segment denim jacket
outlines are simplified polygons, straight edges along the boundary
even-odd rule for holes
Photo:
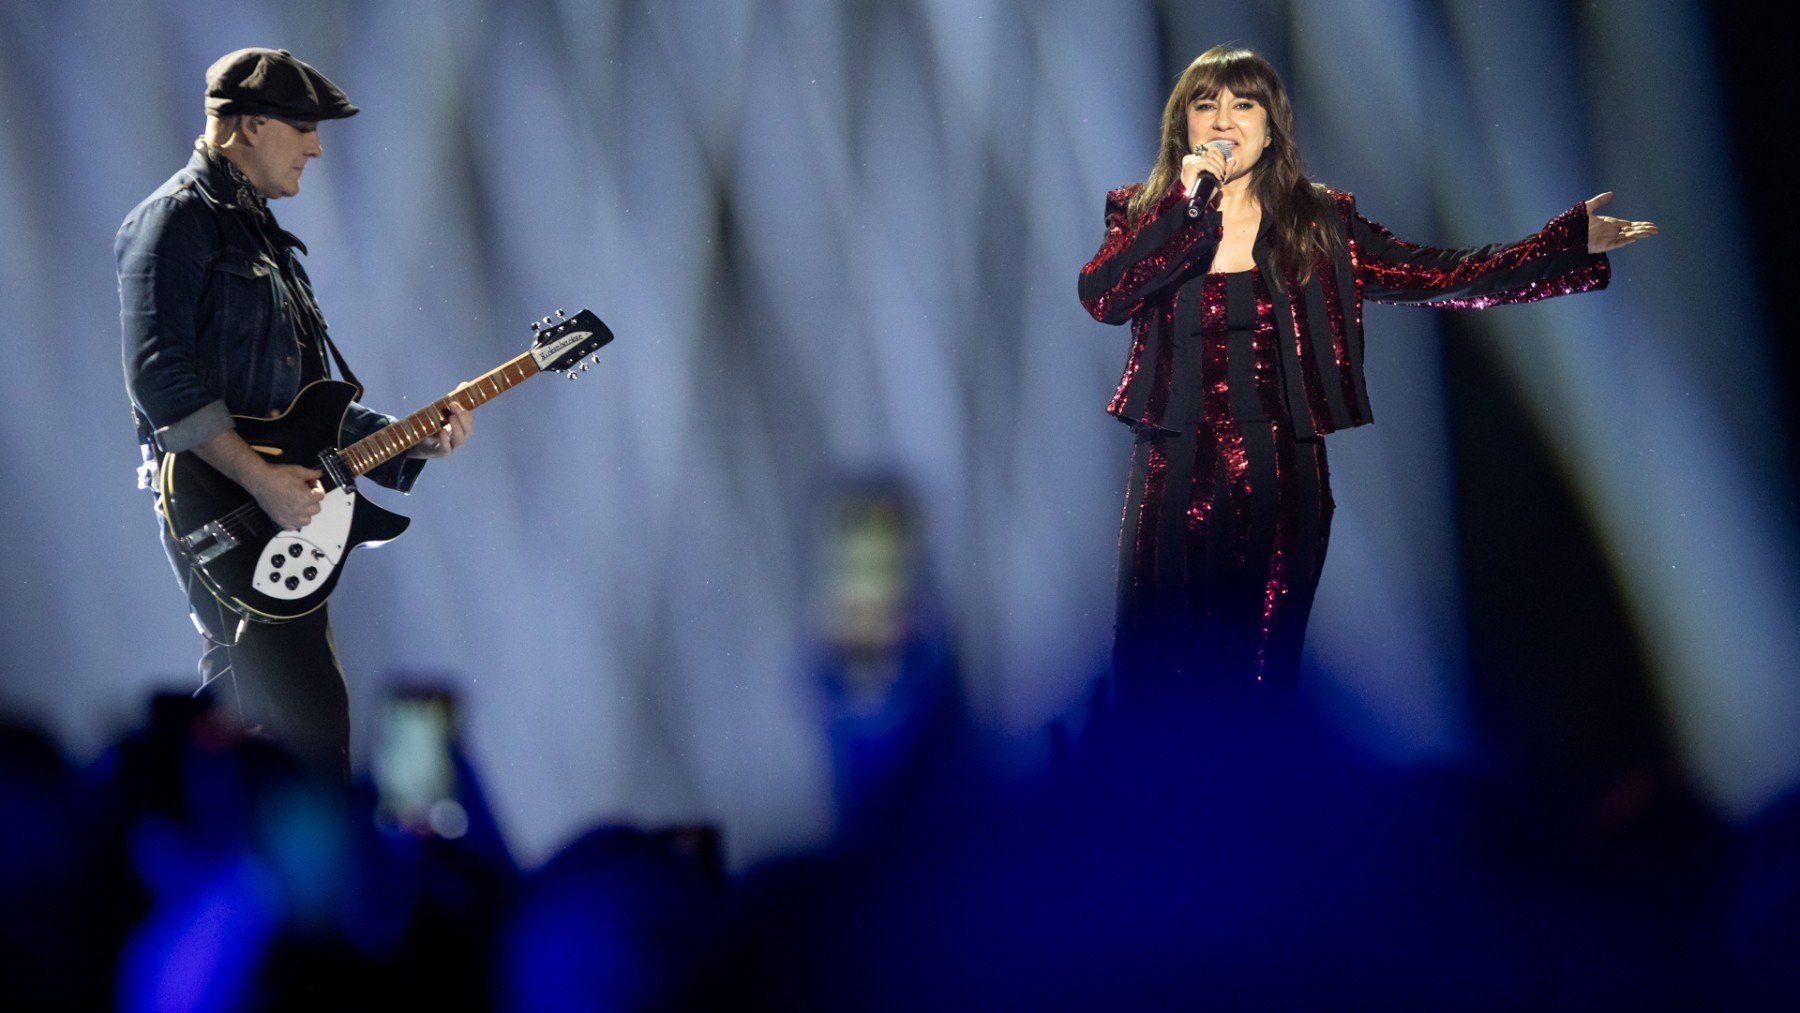
[[[115,245],[121,306],[123,366],[128,393],[156,452],[185,452],[234,427],[232,415],[267,417],[287,407],[299,391],[301,370],[295,315],[310,311],[324,328],[298,255],[305,247],[278,227],[298,290],[290,289],[254,231],[226,173],[201,144],[188,164],[130,213],[118,232]],[[369,479],[406,492],[426,462],[403,456],[370,471]],[[344,443],[354,442],[395,421],[392,417],[352,403],[343,423]]]

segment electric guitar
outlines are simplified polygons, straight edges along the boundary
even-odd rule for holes
[[[399,536],[411,520],[367,501],[357,492],[354,480],[443,430],[451,401],[472,410],[542,371],[562,371],[572,379],[599,359],[583,360],[614,339],[611,330],[588,309],[574,315],[532,324],[538,336],[527,351],[420,410],[348,446],[340,446],[343,417],[360,391],[350,383],[326,379],[307,385],[284,411],[271,418],[235,417],[236,431],[252,448],[277,464],[297,464],[321,470],[324,495],[319,512],[299,531],[282,531],[248,492],[189,451],[164,455],[160,463],[159,484],[168,532],[205,587],[227,608],[250,620],[275,624],[305,616],[322,606],[337,584],[347,554],[360,545],[376,546]]]

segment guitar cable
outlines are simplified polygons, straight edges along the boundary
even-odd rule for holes
[[[245,714],[240,686],[236,681],[234,648],[247,630],[250,622],[248,614],[239,616],[230,643],[225,643],[212,638],[197,615],[193,616],[195,623],[204,638],[225,652],[225,665],[209,678],[203,676],[200,686],[190,695],[197,700],[214,683],[230,675],[230,683],[240,721],[244,720]],[[226,613],[221,603],[214,599],[213,603],[218,619],[226,619]],[[191,567],[188,574],[190,583],[194,579]]]

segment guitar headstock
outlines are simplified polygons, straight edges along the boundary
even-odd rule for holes
[[[584,309],[569,318],[561,310],[557,310],[555,319],[547,316],[531,325],[536,335],[531,352],[541,371],[564,371],[572,379],[577,377],[576,368],[585,371],[591,363],[581,361],[614,339],[613,332],[590,310]],[[599,361],[596,354],[592,361]]]

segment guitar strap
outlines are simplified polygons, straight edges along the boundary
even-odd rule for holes
[[[335,344],[330,338],[328,333],[321,328],[320,336],[329,352],[344,380],[356,387],[359,392],[364,389]]]
[[[324,316],[308,284],[296,269],[295,248],[303,251],[306,247],[271,221],[266,229],[258,227],[259,236],[281,276],[281,280],[290,302],[296,306],[295,323],[316,346],[321,345],[327,350],[342,379],[356,387],[360,399],[364,389],[334,341],[330,337]],[[286,243],[279,243],[270,232],[277,233]],[[328,377],[331,370],[326,366],[325,372]]]

